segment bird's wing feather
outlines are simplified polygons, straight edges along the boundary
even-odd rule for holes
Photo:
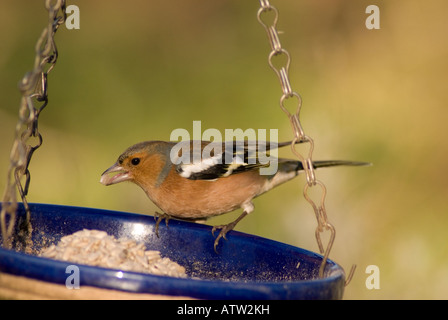
[[[261,163],[259,154],[266,154],[272,149],[286,146],[291,144],[291,142],[276,143],[261,141],[249,141],[215,142],[185,141],[183,146],[184,148],[175,169],[182,177],[193,180],[213,180],[222,177],[226,177],[230,175],[257,169],[263,167],[269,166],[269,163]]]

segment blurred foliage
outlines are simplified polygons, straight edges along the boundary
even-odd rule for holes
[[[414,0],[376,1],[381,11],[381,30],[367,30],[365,9],[372,1],[324,0],[272,1],[280,13],[281,42],[293,57],[290,72],[292,86],[304,97],[301,120],[306,133],[315,139],[315,159],[349,159],[374,162],[373,167],[324,170],[317,172],[317,178],[326,184],[328,191],[326,205],[330,221],[336,226],[337,234],[331,258],[348,270],[354,262],[358,267],[352,282],[345,290],[346,299],[448,299],[448,258],[446,228],[448,221],[448,180],[445,173],[448,145],[442,136],[448,117],[447,101],[448,27],[446,16],[448,2],[441,0],[420,1]],[[100,175],[129,145],[145,140],[168,140],[172,130],[178,128],[192,129],[193,120],[202,120],[202,128],[279,129],[280,141],[292,138],[289,122],[278,106],[281,91],[277,78],[267,64],[269,47],[265,32],[256,19],[259,1],[201,1],[197,0],[151,1],[112,1],[76,1],[81,13],[81,30],[69,30],[62,26],[55,37],[60,56],[55,68],[49,75],[49,106],[43,111],[39,123],[45,144],[35,153],[30,167],[32,178],[28,201],[101,208],[151,214],[157,209],[137,186],[127,184],[105,187],[99,184]],[[12,1],[0,0],[0,85],[2,96],[0,111],[0,187],[4,186],[20,98],[17,83],[32,66],[36,41],[46,23],[45,1]],[[305,181],[302,176],[255,200],[256,211],[238,225],[236,229],[316,251],[314,213],[301,194]],[[380,269],[381,290],[368,290],[365,285],[367,265],[377,265]],[[236,212],[211,220],[212,224],[231,221]],[[288,149],[281,155],[291,157]]]

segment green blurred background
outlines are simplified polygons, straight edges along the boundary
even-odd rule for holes
[[[357,263],[355,276],[345,292],[345,299],[448,299],[448,258],[446,228],[448,221],[448,187],[446,168],[448,145],[442,136],[447,128],[448,23],[446,17],[448,2],[441,0],[352,1],[346,0],[299,1],[271,0],[280,12],[281,41],[292,57],[290,75],[293,88],[301,94],[304,102],[300,118],[305,132],[315,140],[314,159],[346,159],[374,162],[373,167],[328,169],[317,172],[317,178],[326,184],[328,191],[326,206],[330,220],[338,232],[330,257],[348,270]],[[39,123],[45,144],[34,155],[30,167],[32,178],[28,201],[91,207],[151,214],[157,209],[136,185],[127,184],[105,187],[99,183],[100,174],[111,165],[125,148],[137,142],[157,139],[168,140],[173,129],[184,128],[190,131],[194,120],[202,120],[202,130],[209,128],[278,129],[280,141],[292,138],[289,121],[278,106],[281,91],[277,77],[268,66],[267,57],[270,49],[265,32],[257,20],[258,1],[207,1],[203,0],[145,1],[110,1],[68,1],[80,7],[80,30],[69,30],[62,26],[55,37],[60,57],[49,77],[49,106],[42,112]],[[47,21],[44,1],[10,1],[0,0],[0,87],[2,99],[0,106],[0,188],[4,188],[20,99],[17,83],[33,65],[35,43]],[[300,177],[255,200],[256,211],[238,225],[237,230],[266,237],[314,251],[318,250],[314,236],[316,224],[313,210],[301,195],[306,179]],[[381,10],[380,31],[365,28],[366,6],[377,4]],[[368,290],[365,284],[369,264],[380,268],[380,290]],[[213,224],[231,221],[240,211],[208,221]],[[280,155],[292,157],[287,147]]]

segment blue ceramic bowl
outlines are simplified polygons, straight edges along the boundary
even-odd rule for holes
[[[33,234],[32,239],[36,250],[55,242],[62,237],[83,229],[98,229],[116,237],[126,237],[146,244],[147,249],[160,251],[162,255],[168,257],[186,268],[189,278],[176,278],[124,271],[84,265],[78,265],[80,272],[80,285],[119,290],[137,293],[148,293],[208,299],[341,299],[343,295],[345,276],[343,269],[331,260],[327,262],[324,278],[320,279],[318,273],[322,256],[306,250],[263,238],[235,231],[228,232],[227,241],[221,240],[216,254],[213,248],[213,239],[210,226],[175,220],[170,220],[168,228],[162,222],[159,229],[159,238],[154,233],[155,222],[152,216],[88,208],[42,204],[31,204]],[[72,263],[54,260],[0,248],[0,271],[12,274],[60,284],[65,284],[67,278],[66,267]],[[25,217],[23,206],[19,205],[18,222]]]

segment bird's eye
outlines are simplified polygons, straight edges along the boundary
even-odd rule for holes
[[[131,159],[132,166],[133,165],[138,165],[140,162],[140,158],[135,158]]]

